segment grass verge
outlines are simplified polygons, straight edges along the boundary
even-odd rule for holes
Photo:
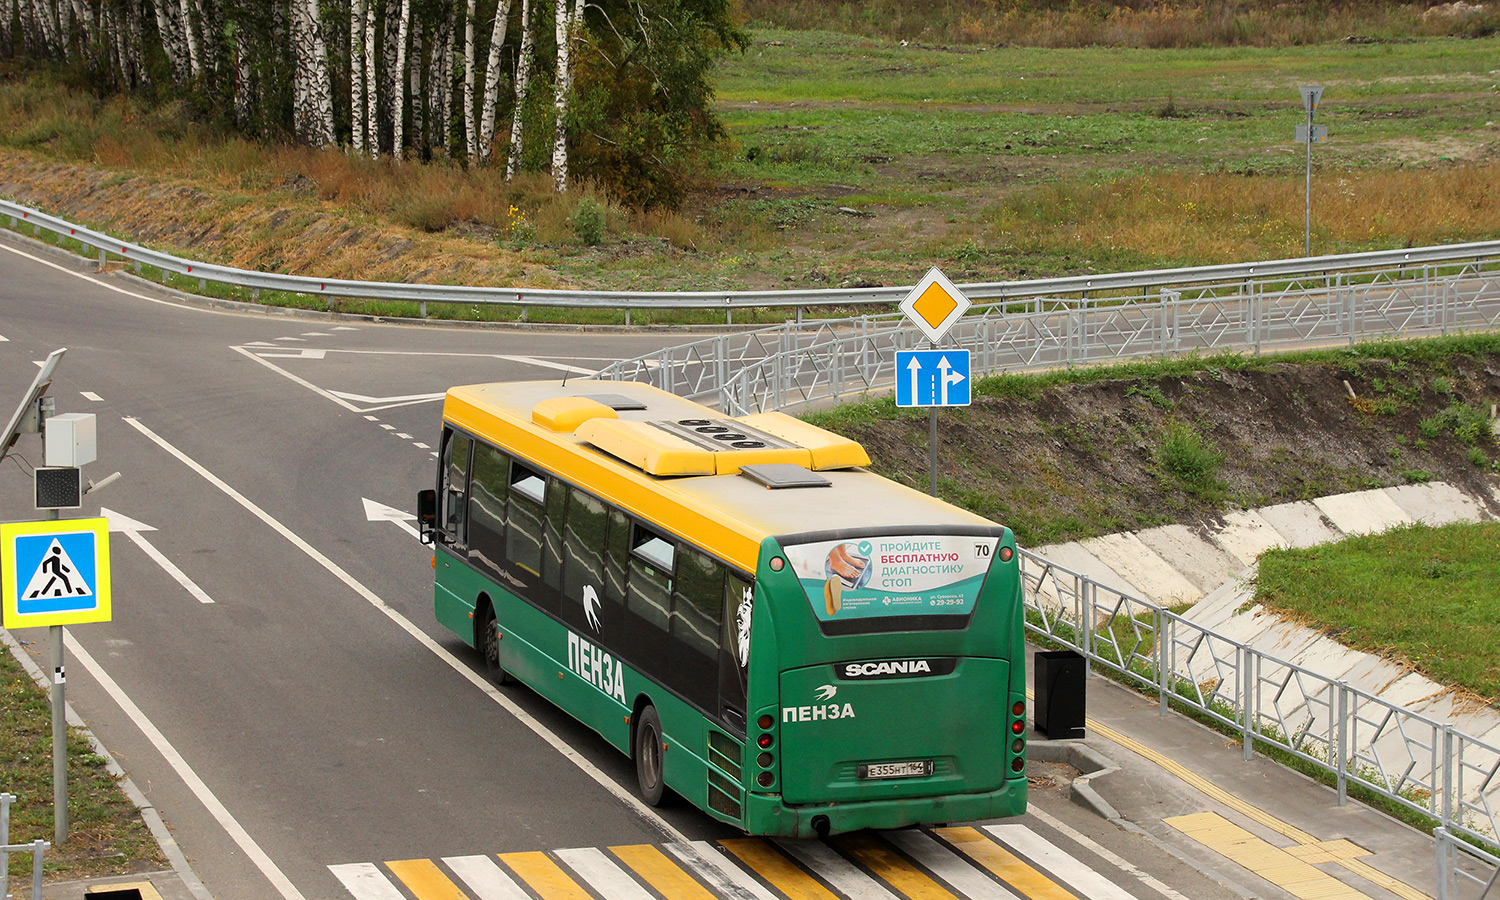
[[[166,862],[152,834],[107,767],[107,760],[93,751],[83,732],[71,728],[67,737],[69,840],[43,852],[45,880],[61,881],[165,869]],[[29,843],[39,839],[51,842],[54,837],[51,715],[49,698],[4,647],[0,645],[0,790],[18,797],[11,810],[10,843]],[[33,863],[30,853],[14,853],[8,869],[14,884],[30,877]]]

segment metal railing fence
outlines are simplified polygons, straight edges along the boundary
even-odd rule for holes
[[[1459,853],[1475,864],[1495,866],[1494,848],[1500,845],[1500,748],[1452,727],[1203,627],[1163,607],[1131,595],[1022,548],[1023,596],[1028,632],[1082,654],[1087,661],[1142,692],[1156,695],[1162,716],[1175,704],[1239,735],[1245,760],[1258,746],[1283,752],[1326,773],[1335,784],[1339,805],[1345,804],[1352,786],[1427,817],[1437,823],[1440,900],[1448,900],[1455,879],[1467,879],[1489,891],[1500,876],[1485,881],[1455,864]]]
[[[734,310],[767,307],[796,308],[798,320],[804,308],[900,303],[910,286],[800,290],[665,292],[661,291],[590,291],[373,282],[266,273],[190,260],[142,246],[11,201],[0,199],[0,216],[9,217],[12,229],[30,225],[36,235],[47,232],[95,250],[101,269],[112,258],[198,280],[249,289],[255,297],[262,289],[330,298],[416,301],[424,318],[427,303],[619,309],[645,308],[660,309],[722,309],[731,323]],[[1153,289],[1191,290],[1193,285],[1227,286],[1278,279],[1312,279],[1326,283],[1331,273],[1500,263],[1500,240],[1441,246],[1224,265],[962,285],[965,295],[974,301],[1055,303],[1032,298],[1123,293],[1127,299],[1147,297]]]
[[[17,797],[9,793],[0,793],[0,900],[9,900],[9,857],[11,852],[27,852],[32,854],[32,900],[43,900],[43,890],[44,852],[52,846],[48,841],[38,839],[28,844],[13,844],[9,843],[10,817],[10,809]]]
[[[1434,336],[1500,327],[1500,256],[1473,261],[1250,280],[1106,298],[1061,299],[1038,297],[977,308],[957,322],[945,338],[945,346],[971,350],[973,375],[1086,365],[1183,354],[1310,347],[1390,337]],[[595,377],[608,380],[640,380],[736,414],[856,396],[892,387],[895,352],[925,346],[925,339],[900,313],[785,324],[696,341],[605,367]]]

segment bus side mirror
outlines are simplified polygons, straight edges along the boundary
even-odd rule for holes
[[[423,544],[434,544],[436,529],[436,491],[432,489],[419,491],[417,499],[417,516],[419,527],[419,538]]]

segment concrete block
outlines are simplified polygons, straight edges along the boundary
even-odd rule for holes
[[[1398,525],[1408,524],[1414,521],[1382,488],[1319,498],[1312,501],[1333,524],[1347,535],[1358,535],[1380,533]]]
[[[1203,592],[1178,572],[1176,568],[1134,534],[1126,533],[1105,536],[1085,541],[1082,546],[1113,571],[1125,574],[1143,593],[1136,595],[1160,606],[1166,607],[1195,602],[1203,596]]]
[[[1200,598],[1215,590],[1233,578],[1243,567],[1243,563],[1226,552],[1193,529],[1183,525],[1175,524],[1150,529],[1136,533],[1142,542],[1170,564],[1182,576],[1197,588]]]
[[[1276,530],[1281,539],[1281,545],[1290,548],[1304,548],[1335,541],[1343,537],[1343,533],[1334,528],[1323,515],[1322,511],[1312,501],[1299,501],[1262,508],[1256,511]]]
[[[1384,489],[1389,497],[1414,520],[1433,526],[1459,522],[1477,522],[1487,517],[1480,503],[1456,487],[1441,481],[1424,484],[1403,485]]]
[[[1145,594],[1123,575],[1112,568],[1098,558],[1081,544],[1076,542],[1049,546],[1046,557],[1053,562],[1065,568],[1087,576],[1099,583],[1140,598],[1145,598]]]
[[[1211,531],[1211,539],[1224,551],[1247,566],[1255,563],[1259,556],[1267,550],[1280,544],[1281,539],[1274,527],[1255,511],[1235,511],[1226,515],[1222,523]]]

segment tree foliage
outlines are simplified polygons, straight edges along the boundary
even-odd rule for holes
[[[674,205],[723,133],[709,106],[711,65],[718,56],[748,45],[732,18],[731,0],[400,0],[0,0],[0,55],[50,66],[102,94],[131,91],[163,102],[182,101],[200,117],[264,140],[293,140],[315,146],[338,144],[360,154],[507,166],[508,173],[551,169],[562,191],[570,175],[598,183],[635,206]],[[559,10],[581,13],[572,32],[555,28]],[[566,53],[560,54],[558,36],[565,34]]]

